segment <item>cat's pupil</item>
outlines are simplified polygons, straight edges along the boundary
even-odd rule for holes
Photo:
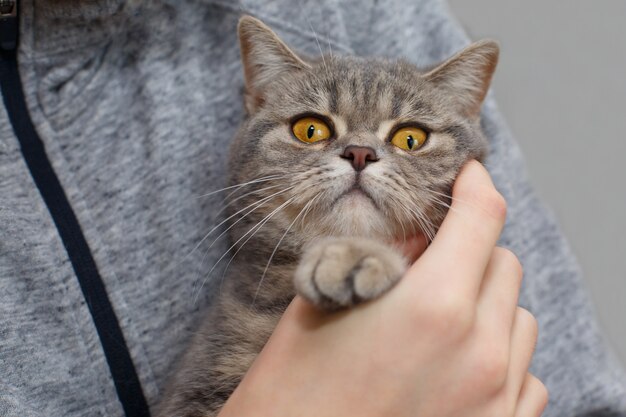
[[[409,149],[412,149],[414,145],[415,141],[412,135],[408,135],[407,138],[407,145]]]
[[[315,132],[315,128],[314,125],[310,125],[307,131],[307,138],[310,139],[312,138]]]

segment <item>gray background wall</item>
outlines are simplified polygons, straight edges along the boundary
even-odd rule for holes
[[[624,363],[626,356],[626,1],[542,0],[507,1],[497,0],[449,0],[449,6],[473,39],[489,37],[499,40],[502,48],[501,59],[494,85],[497,100],[525,154],[528,168],[534,183],[545,201],[555,212],[578,257],[605,333]]]

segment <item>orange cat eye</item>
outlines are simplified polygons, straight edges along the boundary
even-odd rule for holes
[[[409,127],[403,127],[399,129],[394,133],[390,142],[395,146],[401,149],[409,151],[413,151],[424,145],[428,137],[428,133],[424,130],[418,127],[407,126]]]
[[[331,129],[325,121],[315,117],[308,116],[299,119],[294,122],[292,126],[292,131],[295,137],[301,141],[307,143],[313,143],[329,139],[331,136]]]

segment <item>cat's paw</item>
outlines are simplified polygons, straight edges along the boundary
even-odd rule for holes
[[[360,302],[376,298],[393,286],[401,278],[407,267],[407,263],[401,255],[385,244],[372,240],[360,238],[328,238],[319,241],[310,246],[303,254],[294,277],[296,291],[302,296],[314,304],[326,310],[332,310],[353,305]]]

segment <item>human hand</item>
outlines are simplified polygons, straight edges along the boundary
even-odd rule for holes
[[[485,169],[477,162],[470,162],[463,169],[454,186],[452,207],[434,240],[397,285],[379,299],[352,309],[328,315],[319,311],[297,296],[280,321],[269,341],[220,413],[220,417],[239,416],[354,416],[365,417],[392,416],[457,417],[486,416],[535,417],[540,415],[547,402],[547,392],[542,383],[528,372],[537,334],[537,324],[531,313],[516,306],[523,271],[512,252],[495,246],[505,220],[505,202],[495,189]],[[414,241],[414,256],[421,251]]]

